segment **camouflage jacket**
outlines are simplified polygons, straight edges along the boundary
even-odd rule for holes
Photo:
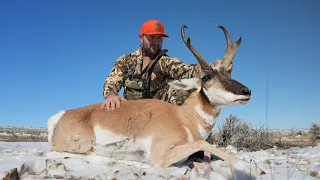
[[[124,87],[124,97],[127,99],[138,99],[153,98],[156,93],[167,85],[166,80],[169,79],[175,79],[190,78],[195,76],[200,70],[200,66],[197,64],[186,64],[177,58],[171,57],[165,54],[167,50],[162,50],[158,55],[156,59],[151,61],[149,65],[146,69],[144,73],[142,73],[142,64],[143,60],[142,53],[142,49],[141,47],[134,52],[120,56],[116,61],[104,83],[103,90],[103,94],[104,98],[111,94],[116,94],[120,91],[121,87]]]

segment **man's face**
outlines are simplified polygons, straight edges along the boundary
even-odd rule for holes
[[[160,49],[161,51],[163,40],[163,36],[161,35],[144,35],[140,36],[140,41],[142,42],[145,52],[152,55],[156,54]]]

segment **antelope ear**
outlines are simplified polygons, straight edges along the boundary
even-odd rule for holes
[[[183,90],[184,90],[199,89],[201,87],[200,80],[197,78],[192,78],[188,79],[182,79],[170,81],[167,82],[170,86],[176,89]]]

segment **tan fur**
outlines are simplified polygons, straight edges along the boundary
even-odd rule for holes
[[[181,124],[189,128],[191,132],[197,132],[196,127],[195,129],[197,123],[200,118],[193,110],[193,106],[197,100],[191,98],[185,106],[177,106],[154,99],[155,100],[138,100],[123,102],[122,103],[120,108],[113,111],[109,111],[104,108],[100,108],[101,103],[66,111],[57,124],[53,138],[53,146],[58,150],[63,151],[67,151],[71,148],[69,143],[63,143],[72,140],[77,140],[81,136],[88,139],[88,143],[92,140],[94,135],[92,127],[95,125],[99,125],[104,128],[110,130],[114,133],[136,138],[140,137],[144,137],[152,133],[158,134],[168,133],[181,134],[181,137],[186,136],[185,130],[182,128]],[[193,133],[193,138],[199,139],[199,135],[197,133]],[[176,112],[189,112],[178,114]]]
[[[194,110],[194,105],[200,104],[207,109],[207,112],[212,114],[213,109],[209,110],[208,103],[199,98],[198,92],[194,92],[183,106],[177,106],[158,100],[138,100],[123,102],[120,108],[113,111],[109,111],[104,108],[100,108],[101,103],[76,109],[66,111],[64,115],[60,119],[57,124],[54,131],[52,145],[54,150],[59,151],[63,151],[75,153],[91,153],[94,139],[93,127],[98,124],[103,128],[110,130],[114,133],[124,135],[125,137],[142,138],[152,134],[153,138],[153,143],[151,149],[151,162],[160,166],[167,152],[170,148],[188,143],[188,137],[184,127],[186,127],[191,132],[193,141],[202,140],[198,128],[198,122],[201,122],[205,129],[209,131],[212,130],[207,125]]]

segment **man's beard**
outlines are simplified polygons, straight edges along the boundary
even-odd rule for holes
[[[155,57],[161,50],[161,46],[157,45],[152,45],[148,48],[143,47],[144,53],[146,55],[150,57]]]

